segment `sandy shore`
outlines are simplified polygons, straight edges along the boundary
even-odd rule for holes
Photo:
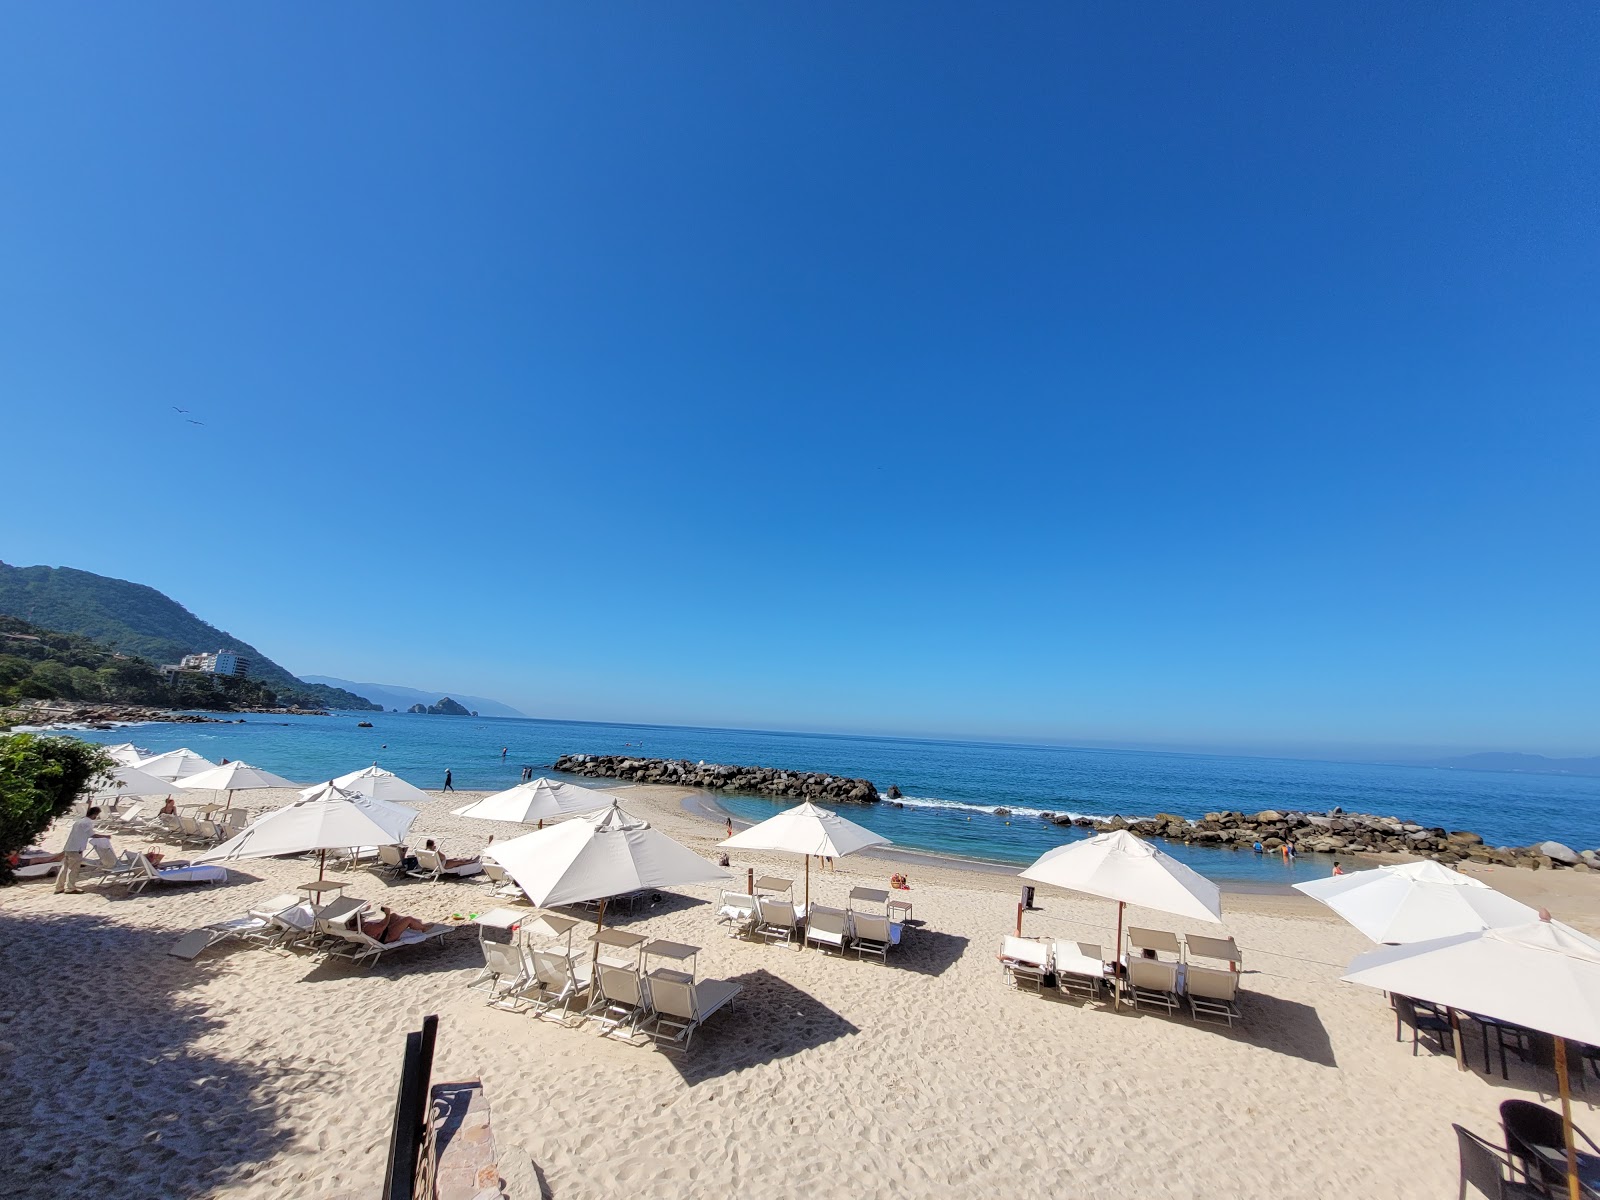
[[[712,1019],[687,1060],[487,1008],[465,985],[482,958],[470,929],[369,970],[255,949],[216,949],[187,964],[164,953],[183,931],[289,889],[315,872],[302,861],[247,861],[220,887],[54,896],[47,881],[0,891],[0,1123],[10,1132],[9,1195],[373,1197],[379,1188],[403,1033],[431,1011],[442,1016],[435,1080],[483,1079],[500,1145],[525,1147],[546,1195],[567,1198],[888,1195],[1264,1197],[1455,1195],[1456,1153],[1451,1121],[1492,1134],[1502,1098],[1533,1095],[1550,1081],[1513,1064],[1510,1085],[1395,1042],[1393,1019],[1382,995],[1336,981],[1343,964],[1370,944],[1323,909],[1298,896],[1228,895],[1226,924],[1245,952],[1245,1021],[1234,1029],[1043,999],[1007,988],[993,955],[1014,920],[1015,878],[930,865],[910,871],[917,922],[888,966],[729,940],[712,922],[714,887],[686,888],[623,925],[701,947],[700,974],[743,982],[744,1002]],[[1600,877],[1498,869],[1485,874],[1496,887],[1600,934]],[[433,920],[490,907],[485,888],[468,882],[390,884],[356,871],[350,892]],[[721,828],[683,810],[681,789],[619,787],[628,807],[710,857]],[[1027,930],[1111,942],[1113,906],[1041,891]],[[451,816],[467,792],[426,805],[412,837],[436,836],[455,854],[522,831]],[[885,886],[889,864],[860,856],[812,878],[813,900],[841,904],[852,885]],[[741,884],[745,867],[799,878],[799,862],[760,854],[733,858]],[[1187,929],[1161,914],[1133,913],[1136,923]],[[283,800],[283,793],[240,798],[249,805]],[[1579,1124],[1598,1123],[1580,1096]]]

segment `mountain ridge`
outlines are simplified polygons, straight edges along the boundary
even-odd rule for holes
[[[1600,776],[1600,757],[1553,758],[1542,755],[1510,752],[1483,752],[1468,755],[1424,761],[1415,765],[1452,769],[1591,776]]]
[[[161,663],[176,663],[184,654],[228,649],[250,660],[249,677],[286,697],[301,699],[319,707],[373,711],[378,706],[359,694],[303,681],[250,644],[202,620],[178,602],[153,587],[68,567],[18,567],[0,561],[0,613],[52,630],[87,637],[100,644]]]

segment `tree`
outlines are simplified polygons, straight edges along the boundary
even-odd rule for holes
[[[32,843],[56,818],[67,812],[80,792],[110,777],[116,765],[102,747],[73,738],[22,733],[0,736],[0,885],[13,881],[8,857]]]

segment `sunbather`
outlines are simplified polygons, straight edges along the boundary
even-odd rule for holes
[[[169,815],[174,816],[178,815],[177,806],[173,796],[168,795],[163,806],[159,811],[158,816],[165,816]]]
[[[380,906],[381,917],[370,920],[362,920],[361,925],[362,932],[373,940],[384,943],[391,943],[398,940],[411,930],[426,931],[430,928],[429,923],[414,917],[396,913],[387,906]]]
[[[59,862],[64,860],[64,853],[50,853],[40,849],[31,848],[20,851],[12,851],[8,856],[8,864],[12,868],[37,866],[52,862]]]
[[[442,869],[447,871],[481,862],[481,857],[477,856],[458,858],[452,858],[448,856],[438,847],[433,839],[428,839],[425,848],[438,856]]]

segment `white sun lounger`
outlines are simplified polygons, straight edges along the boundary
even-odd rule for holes
[[[591,1001],[585,1014],[600,1023],[602,1036],[610,1036],[626,1026],[626,1038],[631,1040],[651,1011],[649,996],[641,975],[634,969],[609,965],[603,961],[596,964],[596,972],[591,988]]]
[[[695,1030],[719,1009],[734,1002],[742,990],[742,985],[722,980],[687,981],[664,974],[649,977],[650,1000],[655,1013],[653,1026],[649,1031],[656,1045],[663,1049],[677,1049],[688,1052]]]
[[[1130,996],[1136,1009],[1148,1007],[1164,1009],[1170,1016],[1175,1013],[1179,1003],[1178,964],[1143,958],[1130,958],[1127,965],[1128,974],[1124,991]]]
[[[188,932],[167,953],[190,961],[210,947],[226,940],[237,939],[270,945],[281,936],[281,927],[272,920],[279,913],[298,904],[298,897],[292,893],[285,893],[253,906],[243,913],[211,923]]]
[[[474,861],[448,868],[444,866],[444,859],[436,851],[418,850],[415,856],[418,861],[418,868],[408,873],[415,878],[426,878],[437,882],[447,876],[459,878],[482,873],[484,869],[481,861]]]
[[[851,945],[857,950],[858,960],[866,954],[872,954],[886,964],[888,949],[899,944],[902,926],[890,922],[887,916],[871,915],[857,912],[851,916]]]
[[[1098,944],[1056,939],[1053,947],[1052,966],[1057,979],[1057,987],[1061,992],[1085,999],[1100,999],[1105,981],[1105,966],[1103,948]]]
[[[757,908],[759,921],[755,932],[770,943],[780,941],[786,945],[791,944],[799,931],[800,921],[794,905],[786,901],[779,901],[757,897]]]
[[[177,863],[167,867],[156,868],[143,854],[133,854],[129,870],[116,880],[125,884],[131,892],[139,892],[150,883],[173,884],[212,883],[225,882],[227,878],[227,869],[219,865]]]
[[[716,923],[728,926],[728,937],[746,936],[755,928],[759,921],[756,897],[747,893],[723,891],[716,915]]]
[[[62,860],[58,858],[19,866],[13,869],[13,876],[18,879],[43,878],[53,874],[61,868]]]
[[[590,965],[587,959],[580,960],[554,949],[536,949],[529,952],[532,970],[530,979],[515,995],[518,1000],[526,1000],[535,1016],[562,1022],[566,1020],[579,996],[587,994],[591,988]]]
[[[356,928],[319,921],[319,926],[336,941],[328,952],[331,957],[346,958],[357,964],[374,965],[385,952],[437,940],[450,932],[455,927],[444,923],[433,924],[424,930],[411,930],[392,942],[380,942]]]
[[[1240,1016],[1235,1003],[1238,992],[1239,973],[1233,971],[1190,965],[1185,974],[1185,991],[1190,1003],[1192,1015],[1197,1021],[1203,1016],[1221,1019],[1231,1028],[1233,1021]]]
[[[1010,983],[1019,990],[1025,986],[1029,986],[1042,995],[1043,979],[1050,970],[1052,944],[1045,941],[1008,935],[1004,937],[999,959]]]
[[[805,934],[805,943],[819,946],[825,951],[830,948],[842,956],[848,941],[848,930],[849,915],[843,910],[814,905],[808,915]]]

